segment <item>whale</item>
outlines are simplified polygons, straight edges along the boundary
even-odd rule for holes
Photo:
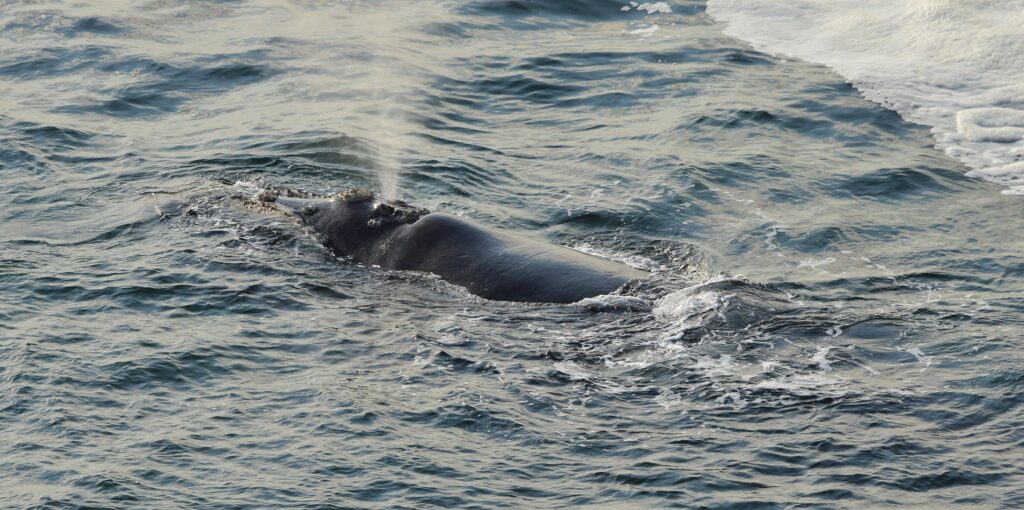
[[[365,188],[352,188],[328,197],[294,196],[271,192],[258,200],[294,216],[337,256],[347,258],[366,265],[392,270],[418,271],[435,274],[445,281],[464,288],[477,297],[498,301],[565,304],[578,302],[586,298],[614,293],[630,281],[646,278],[649,273],[616,261],[595,256],[527,236],[490,227],[455,215],[430,211],[399,200],[382,200]]]

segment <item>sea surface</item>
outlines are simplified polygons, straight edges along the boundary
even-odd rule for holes
[[[1012,41],[1015,2],[971,2],[979,9],[1010,9],[950,17],[929,9],[904,14],[887,2],[859,1],[857,15],[891,22],[850,28],[840,2],[788,2],[811,26],[739,0],[638,3],[611,0],[321,1],[317,0],[0,1],[0,509],[336,508],[1024,508],[1024,236],[1014,154],[1019,154],[1012,78],[927,81],[954,57],[907,71],[940,48],[971,48],[1011,72],[1024,58]],[[246,200],[273,186],[327,194],[354,186],[650,270],[652,277],[633,289],[567,306],[489,302],[425,274],[386,271],[334,257],[291,218],[247,207]],[[896,55],[902,63],[869,61],[881,37],[918,41],[900,29],[955,37]],[[944,104],[940,85],[962,93],[1003,87],[1001,99]],[[987,50],[972,39],[978,20],[1009,19]],[[943,115],[920,117],[875,95],[889,90]],[[873,81],[887,69],[902,70],[921,82]],[[917,31],[921,17],[941,20],[943,31]],[[911,4],[940,9],[967,3],[923,0]]]

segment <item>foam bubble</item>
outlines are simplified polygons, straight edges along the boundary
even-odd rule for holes
[[[789,55],[830,66],[856,86],[864,96],[894,110],[909,121],[930,126],[938,146],[973,170],[970,174],[1012,187],[1005,194],[1024,194],[1024,4],[1024,0],[906,0],[895,2],[886,0],[709,0],[707,13],[729,24],[726,33],[746,40],[767,51]]]

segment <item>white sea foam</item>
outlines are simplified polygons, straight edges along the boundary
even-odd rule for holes
[[[725,33],[747,40],[765,51],[789,55],[830,66],[856,86],[869,99],[889,107],[909,121],[930,126],[938,146],[973,170],[969,174],[1009,186],[1005,194],[1024,194],[1024,0],[752,0],[709,0],[707,13],[729,25]]]
[[[585,298],[577,302],[576,305],[594,311],[647,311],[651,309],[651,302],[640,297],[617,295],[600,295],[592,297]]]
[[[645,11],[649,14],[663,13],[667,14],[672,13],[671,6],[665,2],[647,2],[638,4],[637,2],[630,2],[630,5],[624,6],[620,9],[623,11],[628,11],[632,8],[636,8],[637,11]]]
[[[671,325],[673,332],[663,340],[671,342],[681,338],[690,330],[704,324],[704,317],[721,313],[730,305],[735,296],[731,294],[726,295],[707,286],[725,281],[726,277],[719,275],[703,283],[682,289],[668,294],[655,301],[652,311],[654,318],[659,321]]]
[[[672,12],[671,8],[668,3],[664,2],[645,2],[637,6],[637,10],[642,11],[646,11],[648,14],[663,13],[667,14]]]
[[[569,247],[572,249],[586,254],[620,262],[634,268],[652,272],[664,271],[667,269],[657,262],[651,259],[637,255],[628,255],[610,252],[592,247],[586,244],[579,244]]]
[[[916,357],[919,362],[925,366],[920,370],[924,371],[926,367],[927,368],[931,366],[932,360],[930,356],[925,355],[923,351],[919,347],[913,346],[904,349],[909,353]]]
[[[811,357],[811,361],[818,365],[818,366],[822,372],[827,372],[832,370],[831,363],[828,359],[828,354],[833,347],[825,346],[823,347],[818,347],[816,353]]]

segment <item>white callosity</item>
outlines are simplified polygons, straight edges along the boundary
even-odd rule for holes
[[[909,121],[930,126],[939,147],[971,168],[970,174],[1007,185],[1006,194],[1024,194],[1024,0],[787,0],[708,0],[708,14],[728,24],[726,33],[748,41],[761,49],[831,66],[870,99],[893,109]]]

